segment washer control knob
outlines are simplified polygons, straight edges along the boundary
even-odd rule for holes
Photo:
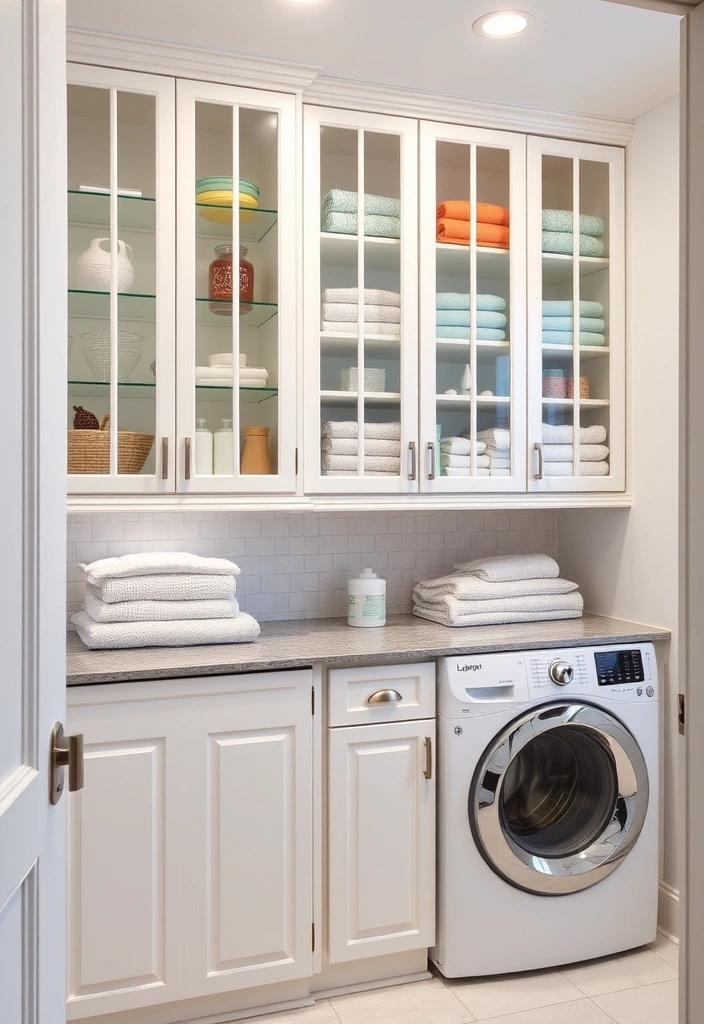
[[[566,662],[559,660],[553,660],[549,666],[548,673],[550,680],[558,685],[563,686],[568,684],[573,680],[574,674],[573,668]]]

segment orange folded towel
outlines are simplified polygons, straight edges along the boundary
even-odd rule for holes
[[[437,240],[446,243],[469,245],[470,222],[468,221],[445,218],[437,220]],[[477,244],[509,249],[509,241],[510,229],[505,226],[491,224],[477,223]]]
[[[476,205],[476,219],[478,223],[504,226],[509,227],[509,209],[498,205],[478,201]],[[451,219],[470,222],[470,202],[461,200],[447,200],[439,203],[437,210],[438,219]]]

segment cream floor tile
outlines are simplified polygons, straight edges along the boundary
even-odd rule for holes
[[[561,974],[555,971],[537,971],[486,979],[474,979],[459,981],[446,981],[445,983],[471,1012],[479,1022],[512,1013],[583,999],[583,993],[573,985]]]
[[[616,1024],[678,1024],[678,981],[669,981],[638,988],[594,997],[593,1002],[603,1009]]]
[[[252,1018],[252,1024],[267,1024],[267,1022],[276,1022],[276,1024],[339,1024],[339,1018],[327,998],[314,1003],[315,1005]]]
[[[656,941],[647,947],[663,959],[672,967],[678,970],[679,962],[679,945],[660,933],[659,932]]]
[[[582,999],[577,1001],[515,1013],[491,1019],[491,1024],[614,1024],[613,1020],[590,999]]]
[[[332,997],[330,1001],[342,1024],[473,1024],[474,1016],[438,978],[405,985],[336,997]]]
[[[677,971],[668,964],[659,956],[647,949],[641,949],[630,953],[593,961],[563,970],[563,975],[587,996],[594,996],[677,979]]]

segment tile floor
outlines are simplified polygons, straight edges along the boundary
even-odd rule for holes
[[[477,1021],[490,1021],[494,1024],[677,1024],[678,965],[678,946],[662,935],[652,945],[627,953],[564,968],[488,979],[449,981],[437,976],[427,981],[321,1000],[312,1007],[254,1018],[254,1023],[273,1022],[280,1024],[470,1024]]]

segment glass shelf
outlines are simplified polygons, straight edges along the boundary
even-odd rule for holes
[[[260,404],[278,395],[278,388],[270,387],[239,387],[240,402],[246,404]],[[216,385],[196,385],[197,398],[201,400],[220,401],[231,401],[232,387]]]
[[[232,321],[232,302],[228,300],[216,300],[196,297],[196,322],[200,325],[205,325],[226,327],[231,331]],[[254,302],[245,304],[252,307],[247,312],[240,312],[239,322],[241,327],[261,327],[278,313],[278,304],[266,302]]]
[[[240,242],[258,243],[266,236],[277,223],[278,214],[276,210],[257,208],[239,207],[240,216],[239,235]],[[211,220],[201,214],[201,210],[219,210],[232,211],[232,205],[201,204],[196,202],[196,207],[199,214],[196,219],[196,235],[231,240],[233,235],[231,216],[224,221]],[[242,219],[244,213],[246,218]]]
[[[109,391],[110,386],[109,382],[69,380],[69,395],[79,397],[106,397]],[[121,398],[151,399],[156,388],[156,382],[136,382],[118,383],[119,394]],[[278,394],[278,388],[271,387],[261,388],[239,387],[241,402],[249,404],[258,404],[271,398]],[[196,385],[199,399],[228,400],[234,388],[225,386]]]
[[[109,320],[109,292],[77,289],[69,289],[69,318]],[[156,318],[156,296],[136,293],[118,293],[118,314],[120,322],[128,320],[147,322],[154,322]],[[196,298],[196,321],[198,325],[226,327],[231,330],[232,320],[232,303],[228,300],[212,300],[208,298]],[[279,306],[275,303],[256,302],[247,304],[252,308],[240,314],[240,327],[260,327],[277,314]],[[222,308],[222,312],[215,313],[212,308]]]
[[[110,198],[109,194],[85,192],[69,188],[68,193],[68,217],[69,225],[98,227],[109,229],[110,223]],[[156,225],[156,199],[148,197],[118,196],[118,228],[150,231],[154,232]]]

